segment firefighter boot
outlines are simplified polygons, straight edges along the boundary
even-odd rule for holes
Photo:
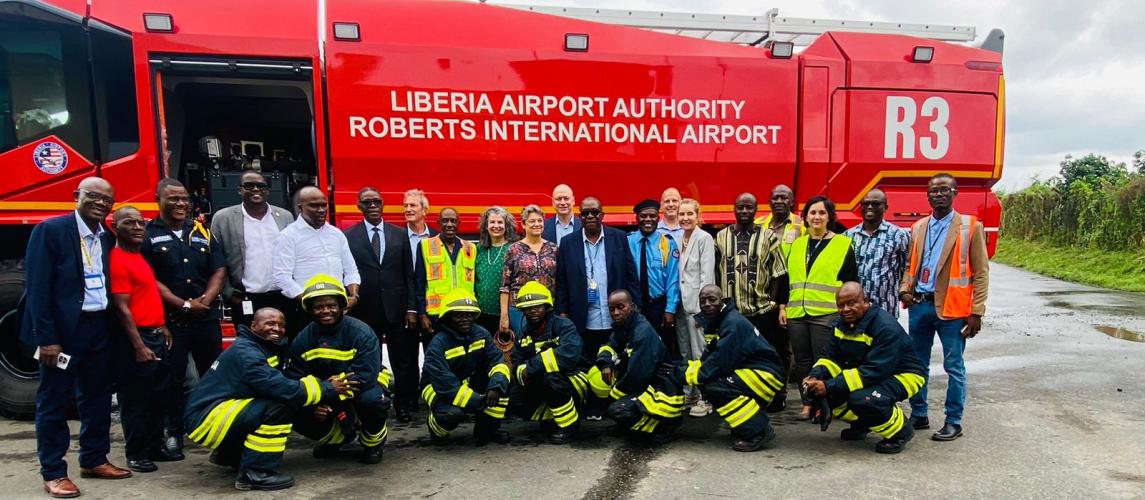
[[[772,428],[769,424],[764,431],[757,437],[750,440],[737,440],[733,446],[733,450],[739,452],[753,452],[761,450],[777,437]]]
[[[849,428],[841,430],[840,438],[845,441],[861,441],[865,439],[869,432],[869,428],[852,424]]]
[[[383,457],[383,445],[380,444],[372,447],[364,447],[359,453],[359,461],[364,464],[377,464],[381,462]]]
[[[548,440],[550,444],[561,445],[569,443],[575,439],[575,437],[579,430],[579,422],[577,422],[572,425],[562,428],[558,427],[555,431],[550,434]]]
[[[912,439],[914,431],[913,426],[909,425],[904,425],[900,431],[889,439],[885,439],[876,444],[875,451],[881,454],[896,454],[901,452],[907,443]]]
[[[343,445],[342,442],[338,444],[319,444],[313,448],[312,453],[313,458],[318,459],[325,459],[332,458],[338,455]]]
[[[505,431],[500,429],[500,421],[484,415],[477,415],[474,427],[474,437],[479,445],[483,445],[487,443],[492,442],[499,444],[506,444],[511,440],[510,435]]]
[[[240,472],[235,481],[235,488],[242,491],[257,490],[268,491],[279,490],[289,488],[294,485],[294,477],[286,474],[248,469]]]

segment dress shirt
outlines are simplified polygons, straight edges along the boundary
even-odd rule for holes
[[[567,224],[562,223],[559,217],[554,217],[554,224],[556,239],[555,243],[559,249],[560,242],[563,237],[573,233],[574,229],[574,216],[570,216],[569,221]]]
[[[243,269],[242,284],[246,293],[264,293],[275,290],[273,274],[273,252],[280,235],[280,231],[277,223],[269,208],[261,219],[254,218],[246,211],[245,207],[241,207],[243,215]]]
[[[906,267],[909,243],[909,234],[906,230],[884,220],[873,234],[867,234],[863,229],[863,225],[859,224],[846,231],[845,235],[852,239],[852,245],[858,262],[860,281],[872,304],[891,313],[897,318],[899,313],[898,289]]]
[[[375,234],[377,234],[379,239],[380,245],[379,251],[377,256],[379,265],[381,263],[385,254],[386,244],[384,221],[376,225],[372,225],[368,221],[364,221],[367,241],[372,250],[372,240]]]
[[[407,235],[409,239],[409,244],[411,248],[411,255],[413,256],[414,266],[416,269],[416,263],[420,242],[431,237],[428,225],[426,225],[422,232],[418,233],[412,232],[407,223]]]
[[[934,293],[940,256],[942,252],[947,233],[954,215],[953,210],[941,219],[935,219],[933,215],[929,218],[927,234],[923,242],[922,264],[915,291],[922,293]],[[930,278],[924,282],[923,276]],[[929,272],[924,271],[929,268]]]
[[[603,330],[611,328],[611,320],[608,310],[608,280],[605,237],[602,231],[596,244],[592,244],[582,229],[582,237],[584,241],[584,249],[586,280],[586,291],[591,288],[591,282],[595,279],[597,294],[597,301],[588,301],[586,320],[586,329],[593,330]]]
[[[648,295],[642,298],[647,303],[660,299],[666,299],[665,313],[675,314],[676,308],[680,301],[679,288],[679,250],[676,241],[659,232],[655,232],[648,236],[647,251],[648,274],[649,278]],[[640,255],[642,240],[646,238],[640,231],[633,231],[627,235],[628,244],[636,265],[636,274],[640,277],[642,260]]]
[[[657,231],[664,234],[670,235],[676,243],[678,248],[682,243],[684,235],[684,228],[678,222],[675,228],[671,228],[667,226],[664,220],[660,219],[657,227]]]
[[[361,284],[360,275],[343,232],[328,223],[323,224],[319,229],[314,229],[300,216],[282,231],[275,249],[274,262],[274,284],[289,298],[296,298],[303,292],[305,283],[317,274],[327,274],[341,280],[344,286]]]
[[[103,270],[102,249],[100,238],[104,230],[101,225],[97,225],[96,233],[91,230],[77,211],[75,217],[77,222],[81,248],[81,261],[84,277],[80,285],[84,288],[84,295],[82,311],[87,312],[101,311],[106,309],[108,305],[107,290],[108,283],[104,283],[105,277]],[[95,288],[87,286],[87,276],[97,276],[102,286]]]

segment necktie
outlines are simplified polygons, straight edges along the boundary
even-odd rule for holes
[[[374,253],[375,257],[380,259],[381,255],[381,246],[380,241],[379,228],[375,227],[373,229],[373,234],[371,238],[371,246]]]
[[[648,256],[647,255],[649,242],[648,237],[643,237],[641,242],[640,255],[640,283],[641,291],[644,303],[646,304],[651,302],[651,298],[649,292]]]

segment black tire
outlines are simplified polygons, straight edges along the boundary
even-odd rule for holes
[[[18,266],[5,266],[0,272],[0,415],[14,419],[28,420],[34,418],[36,405],[36,394],[39,382],[38,365],[32,358],[32,348],[19,341],[19,327],[20,319],[17,313],[17,304],[23,292],[24,286],[23,270]]]

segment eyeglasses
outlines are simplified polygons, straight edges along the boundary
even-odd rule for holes
[[[360,200],[359,204],[366,207],[379,207],[384,203],[380,200]]]
[[[269,189],[269,184],[264,182],[245,182],[240,185],[244,190],[251,191],[265,191]]]
[[[114,205],[114,199],[113,197],[90,191],[81,189],[79,190],[82,195],[90,199],[95,202],[100,202],[109,205]]]
[[[877,207],[885,205],[885,202],[879,201],[862,201],[860,205],[863,207]]]
[[[933,195],[947,195],[956,192],[956,189],[946,186],[942,186],[944,187],[932,188],[928,189],[928,194]]]
[[[598,208],[591,208],[587,209],[581,209],[581,217],[598,217],[602,215],[602,210]]]

